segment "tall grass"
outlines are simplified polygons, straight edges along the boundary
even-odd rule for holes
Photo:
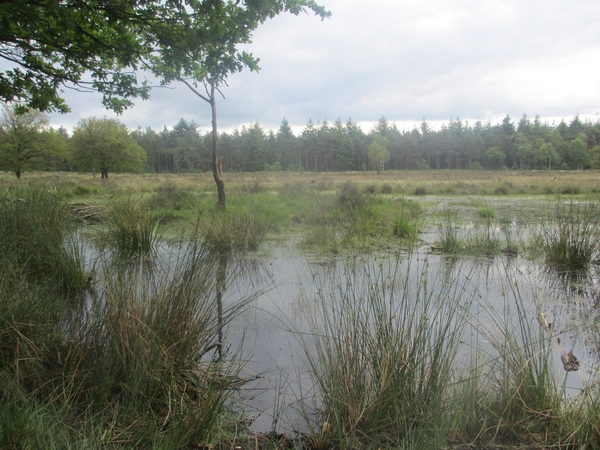
[[[227,409],[226,404],[243,380],[238,376],[243,362],[234,354],[217,355],[215,347],[227,325],[245,303],[224,308],[215,301],[215,272],[217,263],[207,250],[192,245],[173,257],[168,267],[160,267],[148,272],[145,265],[105,265],[99,282],[85,302],[66,310],[60,298],[45,292],[26,289],[15,273],[0,278],[3,296],[2,307],[12,313],[2,316],[0,335],[1,350],[0,367],[0,447],[53,448],[91,447],[126,448],[183,448],[200,443],[210,444]]]
[[[158,228],[160,217],[139,201],[127,196],[118,196],[110,201],[103,223],[107,226],[106,242],[114,251],[123,256],[146,255],[150,254],[154,251],[161,237]]]
[[[412,269],[397,261],[384,269],[374,266],[347,266],[342,277],[335,275],[317,290],[314,307],[309,314],[312,337],[303,341],[311,373],[318,390],[323,413],[322,422],[313,434],[314,444],[320,447],[360,448],[385,446],[397,448],[409,444],[423,447],[440,445],[449,419],[445,393],[452,380],[452,367],[465,326],[462,316],[470,301],[467,295],[461,295],[462,288],[458,285],[432,286],[426,265],[418,266],[419,277],[408,276]]]
[[[457,220],[457,214],[449,209],[444,209],[437,225],[438,231],[438,246],[443,253],[454,254],[458,253],[463,249],[464,245],[463,239],[459,236],[459,226]]]
[[[542,226],[542,234],[544,245],[544,252],[547,262],[551,264],[570,267],[582,267],[588,264],[598,257],[600,245],[600,236],[598,227],[599,211],[600,203],[596,197],[580,200],[570,199],[572,200],[558,199],[555,204],[553,215]]]
[[[564,411],[563,400],[554,365],[552,342],[538,320],[539,305],[527,299],[521,291],[516,277],[507,275],[503,308],[496,307],[480,300],[481,315],[474,317],[474,324],[479,336],[479,341],[490,345],[476,345],[472,351],[477,353],[477,367],[469,373],[466,384],[472,392],[463,392],[463,398],[457,404],[467,403],[469,408],[457,408],[456,430],[464,430],[463,439],[480,445],[485,442],[555,444],[561,441],[559,427]],[[464,424],[457,425],[462,419]]]
[[[202,237],[206,245],[213,250],[222,253],[234,250],[251,251],[257,250],[264,241],[269,230],[268,224],[258,215],[215,210],[207,213],[200,217],[197,227],[197,231]]]
[[[68,205],[52,190],[46,186],[38,186],[32,185],[6,190],[0,193],[0,244],[1,258],[17,266],[30,281],[45,282],[68,289],[81,289],[87,285],[87,275],[85,271],[81,251],[75,235],[75,223],[69,212]]]

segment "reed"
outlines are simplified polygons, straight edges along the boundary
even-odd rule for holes
[[[386,267],[347,265],[343,277],[333,274],[326,283],[318,285],[314,307],[309,315],[311,338],[304,338],[303,342],[311,374],[317,388],[323,414],[321,422],[313,427],[313,439],[318,447],[364,448],[381,446],[399,448],[409,444],[423,447],[439,445],[444,441],[444,430],[449,419],[445,395],[452,378],[452,366],[464,328],[461,316],[470,300],[460,295],[461,288],[456,285],[433,285],[426,264],[413,269],[397,261]],[[407,274],[413,270],[420,271],[416,285]]]
[[[569,267],[582,267],[595,260],[598,256],[600,241],[600,234],[598,233],[599,203],[597,197],[580,200],[571,199],[567,200],[560,198],[556,201],[552,216],[542,224],[542,233],[544,245],[544,252],[547,263]]]
[[[105,240],[106,244],[118,254],[126,257],[152,254],[161,238],[158,228],[160,217],[142,204],[140,200],[135,200],[129,196],[116,196],[109,204],[104,220],[107,231]]]

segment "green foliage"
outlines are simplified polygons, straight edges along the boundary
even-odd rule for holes
[[[505,161],[506,155],[497,147],[492,147],[484,152],[483,166],[489,170],[497,170],[501,169],[505,167]]]
[[[42,133],[48,125],[48,118],[43,114],[35,110],[19,111],[13,106],[3,105],[0,121],[0,168],[12,171],[19,178],[24,171],[48,167],[48,160],[53,156],[54,152],[46,146],[47,141]]]
[[[105,106],[119,113],[132,105],[131,99],[138,96],[148,98],[149,88],[144,81],[139,86],[135,70],[139,67],[152,67],[156,74],[161,74],[163,84],[194,74],[199,81],[209,70],[213,80],[223,81],[226,74],[239,71],[244,65],[256,70],[257,59],[236,47],[250,42],[253,31],[265,20],[285,11],[295,14],[309,10],[323,17],[329,16],[328,12],[311,0],[277,0],[232,2],[219,0],[215,2],[112,0],[99,4],[72,0],[56,3],[45,3],[34,8],[28,3],[21,0],[12,0],[3,3],[0,19],[1,38],[0,57],[14,63],[16,67],[0,72],[0,99],[7,101],[23,101],[30,107],[42,110],[57,110],[65,113],[69,110],[60,94],[62,85],[74,84],[81,90],[95,90],[102,93]],[[92,76],[88,82],[83,74]]]
[[[271,165],[267,163],[265,163],[264,168],[265,171],[277,172],[282,171],[282,167],[280,162],[278,161],[275,162],[275,163]]]
[[[95,177],[95,173],[98,168],[103,178],[108,178],[109,171],[124,172],[137,172],[141,170],[147,156],[143,150],[129,134],[125,125],[115,119],[93,117],[88,119],[82,119],[75,128],[71,140],[72,153],[70,159],[80,170],[91,170]]]
[[[569,144],[569,156],[572,162],[573,168],[582,170],[589,160],[589,155],[587,149],[587,138],[585,134],[581,134]]]
[[[337,202],[343,209],[352,210],[359,210],[369,206],[372,202],[372,200],[365,192],[361,190],[357,184],[349,181],[342,183],[337,196]]]
[[[372,168],[376,170],[379,175],[384,166],[390,159],[390,154],[387,148],[388,144],[388,140],[380,134],[375,135],[372,143],[369,147],[368,154],[370,163]]]
[[[177,210],[191,209],[196,203],[196,199],[193,193],[178,186],[170,181],[157,187],[154,193],[148,201],[148,206],[152,208],[161,208]]]
[[[496,217],[496,213],[495,213],[494,209],[489,206],[482,206],[477,209],[477,213],[480,218],[490,221]]]

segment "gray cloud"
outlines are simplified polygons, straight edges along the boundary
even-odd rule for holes
[[[349,118],[367,124],[385,115],[389,120],[404,124],[417,123],[424,117],[433,122],[447,121],[452,117],[474,120],[496,119],[508,114],[516,120],[523,114],[570,118],[576,113],[594,119],[600,108],[600,78],[597,67],[600,62],[600,4],[595,0],[529,0],[456,0],[452,2],[445,0],[321,0],[333,12],[333,18],[323,21],[311,16],[282,16],[261,25],[248,49],[261,59],[260,74],[245,72],[231,76],[223,91],[227,99],[219,101],[219,123],[226,130],[259,120],[266,128],[277,128],[284,116],[297,128],[304,126],[310,117],[315,122]],[[120,118],[131,128],[172,126],[182,117],[209,129],[210,107],[182,85],[173,85],[171,89],[156,89],[150,102],[140,101]],[[82,117],[110,114],[102,109],[97,95],[67,93],[73,113],[63,116],[53,115],[51,122],[71,127]]]

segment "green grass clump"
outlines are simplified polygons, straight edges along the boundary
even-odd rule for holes
[[[519,289],[519,283],[511,276],[505,292],[505,303],[503,308],[496,308],[483,302],[479,306],[486,314],[474,318],[474,324],[481,338],[473,349],[474,369],[456,385],[462,392],[458,397],[454,428],[458,433],[465,433],[460,439],[477,443],[494,442],[508,444],[542,443],[546,445],[557,444],[570,439],[569,432],[562,434],[561,424],[565,419],[566,410],[560,386],[556,377],[551,339],[539,322],[535,302],[528,304]],[[489,343],[490,348],[480,346],[480,342]]]
[[[155,250],[160,238],[158,227],[161,218],[139,202],[127,196],[119,197],[114,198],[109,204],[104,220],[107,230],[105,242],[118,254],[126,257],[152,254]]]
[[[158,208],[169,209],[178,211],[181,210],[192,209],[196,204],[196,198],[193,193],[172,182],[165,182],[155,188],[153,195],[148,199],[148,206],[153,209]]]
[[[269,230],[268,223],[263,220],[260,216],[246,213],[237,213],[230,211],[213,210],[201,217],[197,229],[207,247],[219,252],[228,252],[233,250],[252,251],[256,251],[264,241]]]
[[[459,226],[457,220],[457,214],[449,209],[444,209],[437,224],[438,232],[438,239],[437,246],[443,253],[454,254],[460,253],[464,247],[464,243],[459,234]]]
[[[68,204],[51,189],[46,186],[31,185],[7,190],[0,194],[0,249],[3,259],[16,265],[28,280],[39,282],[50,282],[54,285],[69,289],[81,289],[87,285],[87,277],[80,249],[75,234],[75,223],[69,211]]]
[[[169,259],[169,266],[149,268],[144,264],[115,265],[108,263],[99,268],[99,280],[85,301],[65,307],[65,299],[53,292],[31,289],[15,269],[0,272],[0,291],[2,295],[0,323],[0,448],[186,448],[217,441],[220,423],[229,409],[228,403],[235,391],[244,381],[239,375],[243,362],[235,353],[221,352],[227,325],[247,302],[225,307],[216,301],[215,274],[218,263],[206,249],[191,244]]]
[[[457,285],[438,286],[430,290],[427,270],[422,266],[420,276],[411,279],[409,268],[398,262],[385,268],[353,265],[346,266],[342,277],[332,274],[329,282],[318,287],[314,305],[308,312],[312,336],[303,340],[311,374],[322,402],[318,407],[323,410],[321,422],[313,432],[313,445],[320,448],[402,448],[410,443],[425,448],[439,447],[444,441],[443,430],[449,417],[445,396],[452,379],[452,366],[465,325],[462,315],[470,300],[459,295],[460,289]]]
[[[477,209],[477,213],[479,217],[480,218],[486,220],[491,220],[495,218],[496,214],[494,210],[489,206],[482,206]]]
[[[568,267],[583,267],[597,258],[600,246],[600,236],[598,227],[599,211],[600,204],[596,198],[580,200],[557,200],[554,208],[553,215],[542,227],[543,249],[546,260],[550,264]]]

